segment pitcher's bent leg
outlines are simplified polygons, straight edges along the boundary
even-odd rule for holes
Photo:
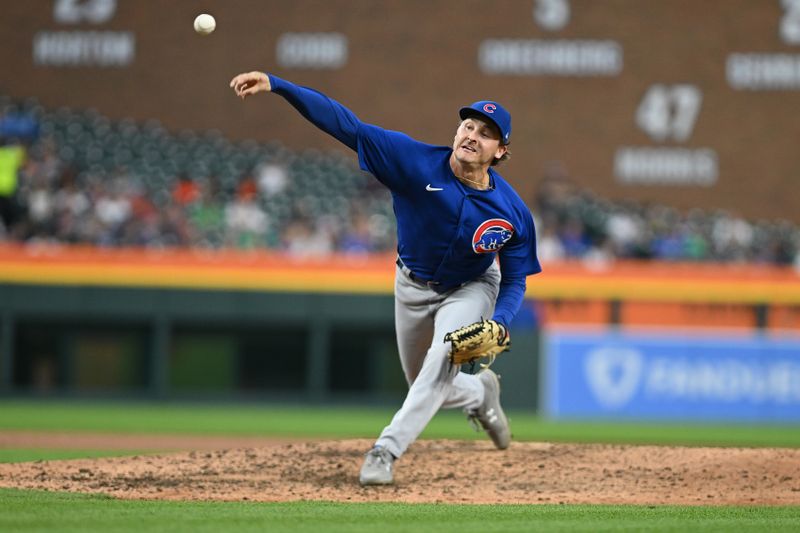
[[[411,385],[403,405],[397,412],[390,423],[383,431],[375,444],[386,447],[395,457],[400,457],[408,447],[419,435],[437,412],[448,395],[454,378],[457,372],[457,368],[450,364],[447,356],[450,344],[438,343],[431,347],[427,354],[420,373]]]
[[[494,306],[499,278],[498,268],[494,265],[487,273],[436,302],[437,298],[431,297],[432,291],[412,287],[403,277],[396,279],[396,322],[401,361],[410,385],[405,401],[388,426],[384,429],[375,444],[385,448],[396,457],[400,457],[423,430],[441,407],[469,409],[477,408],[483,401],[484,389],[477,377],[461,373],[459,368],[449,363],[450,344],[443,341],[446,332],[479,319],[490,314]],[[431,329],[434,330],[433,343],[424,355],[420,364],[421,340],[431,338]]]
[[[448,332],[486,317],[490,317],[493,312],[499,278],[495,267],[480,278],[457,290],[439,306],[435,319],[435,329],[434,338],[442,338]],[[484,399],[484,387],[476,376],[462,372],[458,372],[453,381],[441,406],[448,409],[459,408],[470,411],[480,406]]]

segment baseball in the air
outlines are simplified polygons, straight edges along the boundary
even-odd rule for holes
[[[209,14],[204,13],[197,16],[194,21],[194,29],[198,34],[203,35],[207,35],[213,32],[216,26],[216,22],[213,16]]]

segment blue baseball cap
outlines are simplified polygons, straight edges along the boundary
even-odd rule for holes
[[[462,120],[476,115],[488,120],[497,126],[501,135],[501,143],[505,145],[510,143],[511,125],[511,115],[505,108],[498,103],[493,101],[479,101],[460,109],[459,114]]]

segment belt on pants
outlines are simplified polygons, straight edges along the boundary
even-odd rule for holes
[[[396,264],[407,277],[416,283],[424,285],[430,289],[440,294],[446,293],[460,286],[455,286],[446,287],[442,286],[441,282],[431,281],[425,280],[414,274],[402,261],[400,257],[397,257]]]

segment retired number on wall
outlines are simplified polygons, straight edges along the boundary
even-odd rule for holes
[[[624,146],[617,149],[614,161],[614,173],[618,182],[627,185],[678,185],[711,186],[716,183],[718,175],[717,153],[711,148],[692,148],[677,146]],[[698,87],[688,84],[677,84],[673,85],[655,84],[647,90],[638,107],[635,119],[638,126],[656,143],[683,143],[690,139],[702,104],[702,93]]]

